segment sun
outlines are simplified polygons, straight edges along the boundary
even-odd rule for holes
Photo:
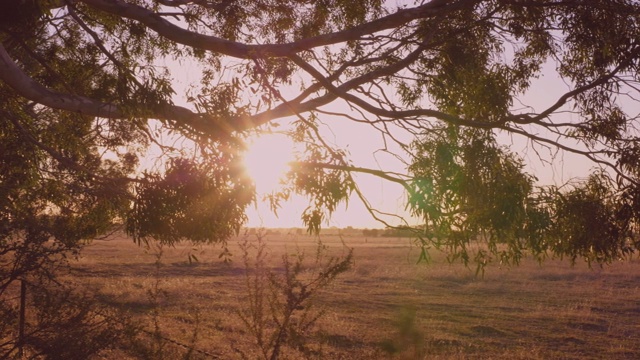
[[[281,134],[265,134],[261,136],[249,139],[247,142],[248,149],[244,156],[244,162],[246,170],[249,175],[253,180],[258,194],[267,194],[278,190],[281,186],[281,180],[290,169],[290,164],[294,159],[293,149],[294,150],[292,141],[286,136]]]

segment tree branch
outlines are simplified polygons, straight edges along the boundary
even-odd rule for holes
[[[106,118],[134,118],[138,114],[131,114],[124,111],[116,104],[102,102],[83,96],[66,94],[49,89],[34,80],[21,69],[11,58],[4,47],[0,43],[0,80],[10,87],[23,97],[51,108],[69,111],[84,115]],[[180,125],[188,127],[203,133],[215,136],[222,136],[234,131],[245,130],[255,125],[251,117],[247,117],[225,120],[218,119],[206,114],[196,113],[186,108],[170,104],[165,104],[153,109],[145,109],[145,117],[161,120],[174,121]],[[271,111],[263,116],[271,115]]]
[[[185,45],[238,58],[285,57],[306,50],[318,47],[336,44],[359,39],[363,36],[399,27],[412,21],[423,18],[446,14],[464,7],[472,6],[480,0],[433,0],[423,5],[413,8],[400,10],[390,15],[344,30],[316,36],[285,44],[249,45],[224,39],[214,36],[201,34],[187,30],[170,22],[152,11],[143,7],[118,0],[79,0],[88,5],[106,12],[138,21],[144,24],[166,38]]]

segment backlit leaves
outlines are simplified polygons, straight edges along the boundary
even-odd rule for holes
[[[465,130],[454,127],[442,127],[439,131],[427,134],[421,140],[414,143],[416,157],[410,168],[414,176],[408,205],[410,210],[425,221],[425,233],[428,238],[439,239],[446,242],[453,250],[466,248],[471,241],[481,237],[486,238],[491,245],[500,242],[513,244],[515,250],[520,247],[516,239],[521,236],[527,214],[527,201],[532,189],[533,178],[522,171],[522,163],[516,156],[496,144],[491,134],[483,131]]]
[[[549,255],[568,258],[574,263],[578,260],[600,264],[628,257],[634,250],[638,217],[634,210],[638,203],[637,186],[630,185],[626,191],[619,192],[606,172],[596,172],[584,181],[578,181],[564,189],[553,187],[534,188],[534,178],[524,172],[521,160],[504,148],[498,146],[490,133],[450,127],[425,135],[421,141],[414,143],[417,156],[410,168],[414,176],[408,209],[424,220],[424,237],[428,242],[447,248],[451,260],[458,259],[465,263],[472,262],[484,266],[490,261],[498,260],[502,263],[518,262],[527,250],[541,259]],[[470,247],[475,242],[487,244],[487,251]]]
[[[196,243],[220,243],[238,232],[245,219],[244,210],[254,199],[253,185],[237,163],[238,159],[221,156],[209,159],[203,162],[197,162],[182,158],[173,159],[169,164],[164,174],[148,173],[136,187],[136,196],[132,210],[127,219],[127,231],[137,241],[147,243],[152,238],[162,243],[172,245],[186,239]]]

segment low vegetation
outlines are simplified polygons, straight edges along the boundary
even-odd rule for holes
[[[640,262],[636,259],[595,268],[579,263],[572,267],[565,261],[547,259],[542,267],[532,259],[524,259],[518,267],[502,267],[497,264],[488,264],[484,277],[477,277],[474,270],[458,264],[448,264],[444,255],[434,254],[431,263],[415,264],[421,251],[404,238],[322,235],[326,258],[345,258],[350,253],[343,243],[344,239],[353,250],[353,264],[332,283],[314,293],[312,313],[313,325],[305,329],[302,352],[290,347],[282,353],[282,358],[365,359],[380,358],[407,359],[473,359],[478,358],[517,359],[585,359],[589,358],[634,359],[640,355],[640,327]],[[123,235],[93,242],[86,248],[65,280],[94,297],[93,301],[106,305],[138,328],[128,339],[119,338],[118,344],[100,352],[96,358],[121,359],[127,356],[141,358],[254,358],[264,353],[250,327],[251,301],[251,279],[260,279],[254,264],[247,267],[242,258],[243,249],[258,244],[257,237],[231,239],[229,248],[234,256],[229,264],[219,259],[220,248],[212,246],[163,248],[161,255],[157,250],[140,248]],[[275,289],[267,279],[287,273],[282,257],[305,253],[311,265],[297,275],[309,277],[313,272],[318,239],[308,236],[282,233],[268,236],[260,257],[267,282],[261,283],[266,294]],[[266,314],[274,314],[273,302],[265,302],[262,309]],[[268,328],[271,320],[268,315],[263,323]],[[269,332],[265,330],[263,339],[268,340]],[[189,262],[195,254],[199,261]]]

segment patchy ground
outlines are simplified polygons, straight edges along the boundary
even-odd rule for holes
[[[548,260],[541,265],[527,259],[518,267],[489,266],[483,278],[475,277],[475,270],[446,263],[442,255],[435,254],[431,264],[416,264],[420,252],[408,239],[323,236],[322,241],[334,255],[345,254],[343,243],[354,248],[355,265],[320,296],[315,306],[326,312],[310,333],[307,342],[318,357],[331,359],[414,358],[441,359],[602,359],[637,359],[640,355],[640,263],[637,259],[592,269],[583,264],[571,267],[567,261]],[[217,354],[224,358],[240,358],[240,352],[251,353],[252,339],[235,312],[247,304],[245,271],[237,238],[229,242],[233,261],[229,264],[221,262],[219,246],[165,248],[161,257],[132,243],[130,239],[121,236],[92,242],[74,265],[73,281],[100,300],[120,310],[150,331],[154,329],[153,309],[158,310],[156,319],[164,336],[199,350],[191,353],[194,358],[207,358],[209,354]],[[316,239],[302,235],[266,235],[271,263],[276,271],[281,271],[281,255],[304,251],[310,259],[315,255]],[[170,344],[176,353],[187,352],[178,345]],[[197,262],[188,262],[190,253],[198,258]],[[106,358],[120,356],[116,354],[103,353]]]

